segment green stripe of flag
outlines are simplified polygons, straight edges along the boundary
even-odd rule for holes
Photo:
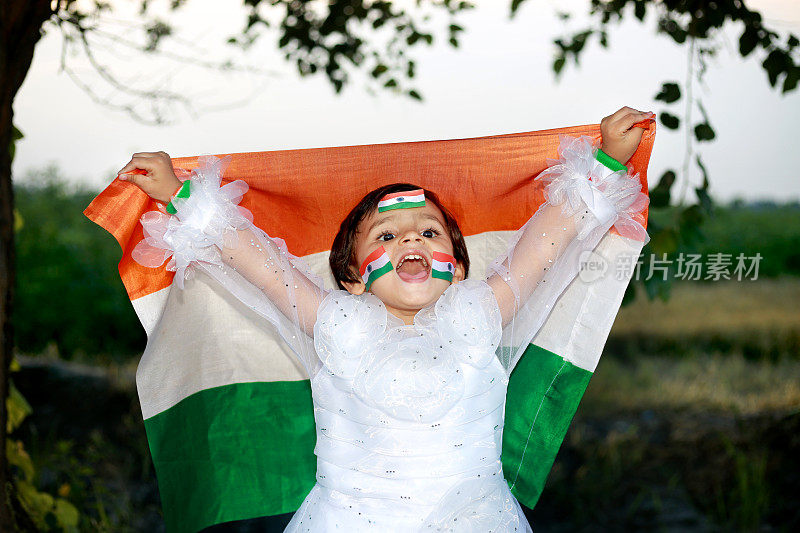
[[[435,269],[431,269],[431,277],[434,278],[442,279],[448,281],[452,281],[453,277],[453,273],[444,271],[439,271]]]
[[[194,532],[218,523],[296,511],[315,482],[316,461],[313,452],[316,439],[309,380],[296,381],[241,383],[207,389],[190,396],[171,408],[146,420],[145,426],[157,477],[168,532]]]
[[[169,409],[146,420],[145,425],[158,480],[168,532],[194,532],[216,524],[295,511],[315,483],[316,460],[313,451],[316,439],[309,380],[298,381],[241,383],[212,388],[196,393]],[[531,344],[512,374],[508,390],[502,459],[505,476],[520,502],[532,508],[537,502],[558,450],[592,374],[537,346]]]
[[[383,212],[396,209],[406,208],[423,207],[426,205],[424,200],[419,202],[400,202],[387,206],[383,206],[379,208],[379,212]]]
[[[365,286],[366,290],[368,290],[373,282],[385,274],[393,270],[393,266],[391,262],[387,262],[384,266],[374,270],[370,273],[368,277],[368,281]]]
[[[502,459],[504,475],[515,497],[526,506],[533,508],[541,494],[557,453],[591,377],[592,373],[574,365],[556,354],[535,345],[531,344],[521,358],[511,375],[506,402],[506,413],[514,413],[506,417],[503,436],[503,452]]]

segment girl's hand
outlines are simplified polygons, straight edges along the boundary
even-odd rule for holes
[[[640,127],[634,127],[635,124],[644,120],[653,119],[656,115],[651,112],[642,112],[628,107],[624,107],[613,114],[602,119],[601,126],[602,143],[601,148],[606,154],[625,165],[636,150],[641,140],[644,130]]]
[[[123,167],[118,173],[118,178],[133,183],[152,198],[163,203],[168,203],[183,183],[175,175],[170,157],[166,152],[148,152],[134,153],[130,162]],[[138,169],[144,171],[144,173],[134,171]]]

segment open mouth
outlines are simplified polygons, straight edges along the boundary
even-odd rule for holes
[[[396,268],[397,275],[405,282],[414,283],[422,282],[428,279],[430,272],[430,263],[423,255],[415,252],[411,252],[401,258]]]

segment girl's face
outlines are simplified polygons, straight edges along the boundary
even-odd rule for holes
[[[391,313],[400,318],[407,324],[412,324],[414,317],[419,310],[434,303],[449,286],[451,282],[431,276],[432,255],[434,251],[453,255],[453,246],[441,212],[431,201],[423,207],[397,209],[382,213],[376,210],[359,224],[355,248],[357,265],[361,265],[372,252],[383,246],[391,261],[394,270],[376,279],[370,286],[370,291],[380,299]],[[344,283],[347,290],[354,294],[364,293],[365,287],[363,281],[358,283]],[[463,265],[458,263],[452,283],[463,280]]]

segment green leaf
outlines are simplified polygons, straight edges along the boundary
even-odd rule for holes
[[[17,429],[25,418],[33,412],[30,405],[14,385],[13,382],[9,382],[9,394],[6,400],[7,412],[8,416],[6,429],[6,433],[10,434]]]
[[[16,208],[14,208],[14,232],[16,233],[20,231],[24,226],[24,220],[22,216]]]
[[[634,14],[639,21],[643,21],[645,17],[646,13],[646,5],[644,0],[637,0],[635,4]]]
[[[15,475],[17,484],[23,481],[33,481],[35,472],[31,458],[25,450],[22,442],[6,438],[6,454],[9,465],[13,467],[23,475]]]
[[[560,74],[560,73],[565,65],[565,57],[561,56],[563,57],[560,57],[556,58],[553,64],[553,70],[556,75]]]
[[[667,103],[672,103],[678,101],[681,97],[681,92],[680,88],[678,84],[674,82],[665,82],[662,86],[661,91],[656,95],[655,99]]]
[[[650,203],[651,207],[655,208],[668,207],[670,200],[670,190],[676,179],[676,173],[671,170],[667,170],[660,178],[658,184],[654,188],[649,191]]]
[[[422,101],[422,96],[415,90],[409,90],[407,94],[412,98]]]
[[[58,524],[64,531],[77,530],[80,516],[76,507],[66,500],[62,498],[57,498],[55,501],[55,507],[54,514],[57,520]]]
[[[710,141],[715,138],[715,133],[713,129],[709,123],[705,122],[696,125],[694,131],[696,139],[701,142]]]
[[[377,78],[382,74],[383,74],[388,71],[388,67],[386,65],[382,64],[378,64],[370,73],[373,78]]]
[[[677,240],[673,228],[655,228],[650,231],[651,237],[651,241],[643,250],[643,257],[640,272],[641,279],[649,299],[659,298],[663,301],[667,301],[669,297],[672,281],[668,273],[665,277],[660,271],[655,271],[652,276],[648,278],[653,258],[662,259],[662,250],[670,249],[677,246]],[[666,244],[666,247],[660,245],[659,243]]]
[[[796,66],[788,71],[783,85],[782,92],[785,93],[792,91],[796,89],[800,80],[800,66]]]
[[[397,87],[398,83],[396,79],[392,78],[385,82],[383,86],[386,88],[388,88]]]
[[[526,0],[512,0],[511,5],[511,17],[513,17],[516,13],[518,9],[525,1]]]
[[[22,133],[16,126],[12,124],[12,136],[11,141],[9,147],[9,151],[10,159],[13,161],[15,154],[15,150],[16,142],[24,137]]]
[[[678,129],[680,125],[680,120],[678,117],[667,112],[662,112],[659,117],[662,124],[666,127],[670,129]]]
[[[742,57],[748,56],[756,47],[759,41],[758,31],[755,27],[748,25],[740,37],[739,42],[739,50]]]
[[[767,71],[769,81],[771,86],[775,87],[778,77],[784,72],[793,64],[787,53],[781,50],[773,50],[762,63],[763,68]]]

